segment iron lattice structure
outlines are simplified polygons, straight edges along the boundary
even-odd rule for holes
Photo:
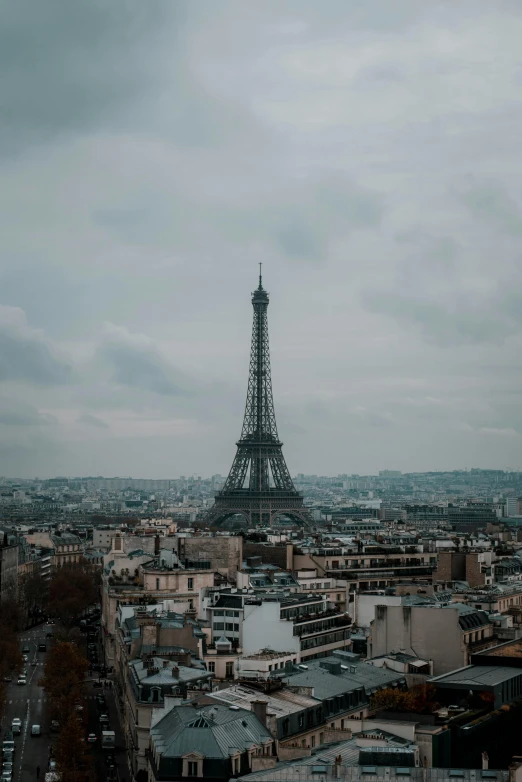
[[[227,479],[221,491],[216,495],[215,504],[207,515],[206,522],[211,525],[219,525],[232,516],[238,514],[242,515],[250,526],[271,525],[277,517],[287,516],[302,524],[312,524],[312,520],[303,503],[303,497],[295,488],[284,458],[278,433],[274,409],[271,378],[267,313],[269,301],[268,293],[264,290],[260,272],[258,289],[252,294],[253,321],[248,386],[244,419],[240,439],[237,443],[237,452]]]

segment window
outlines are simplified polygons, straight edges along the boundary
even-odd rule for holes
[[[315,735],[312,735],[311,738],[311,746],[312,748],[315,747]]]
[[[156,590],[159,590],[160,588],[160,579],[158,578],[156,578]]]
[[[227,632],[233,632],[234,628],[234,627],[233,623],[226,623],[226,624],[225,628]]]
[[[187,775],[190,777],[197,777],[198,775],[198,763],[195,761],[189,761],[187,765],[188,765],[188,771]]]
[[[304,726],[304,715],[302,714],[300,714],[298,718],[298,722],[299,728],[303,728]]]
[[[337,602],[340,602],[341,600],[341,594],[337,594],[336,598]]]
[[[319,743],[322,745],[324,742],[324,733],[321,732],[319,735]]]
[[[213,627],[215,631],[223,631],[224,629],[224,623],[222,622],[216,622],[218,623],[214,623]]]
[[[187,580],[187,588],[190,592],[191,591],[194,589],[193,581],[195,580],[191,577],[190,576]]]
[[[226,677],[228,678],[232,678],[234,674],[234,664],[231,660],[230,662],[226,662]]]
[[[215,673],[215,662],[211,661],[209,662],[208,663],[208,671],[214,673]]]

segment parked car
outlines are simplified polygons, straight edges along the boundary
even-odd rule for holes
[[[98,689],[103,687],[103,686],[102,682],[98,681],[94,681],[93,683],[93,687]]]
[[[94,743],[97,741],[97,737],[96,734],[92,733],[89,733],[87,738],[87,742],[90,743]]]
[[[14,750],[4,750],[2,755],[3,759],[3,762],[14,762]]]
[[[27,654],[23,654],[22,657],[24,662],[28,662],[28,656]]]
[[[50,728],[51,732],[55,732],[59,731],[60,727],[60,725],[59,721],[55,720],[52,720],[50,724]]]
[[[18,678],[17,683],[18,685],[22,686],[27,684],[27,678],[22,676]]]
[[[4,682],[8,682],[6,683],[12,682],[12,676],[10,675],[6,675],[4,678]]]
[[[13,762],[9,762],[5,761],[7,762],[3,762],[2,767],[2,771],[10,771],[12,774],[13,770]]]
[[[25,654],[29,654],[30,652],[30,647],[28,646],[24,646],[22,650],[23,653]]]
[[[31,728],[31,736],[40,736],[41,734],[41,726],[38,724],[33,724]]]
[[[106,764],[108,768],[114,768],[116,764],[115,763],[115,758],[114,753],[110,752],[105,755],[105,764]]]
[[[107,713],[102,713],[99,718],[99,722],[103,724],[108,724],[109,722],[109,717]]]
[[[49,761],[49,771],[55,771],[57,766],[57,764],[56,760],[51,758]]]

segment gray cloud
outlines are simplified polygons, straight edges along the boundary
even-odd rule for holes
[[[108,429],[110,428],[104,421],[97,417],[89,413],[83,413],[77,418],[78,423],[87,425],[88,426],[100,429]]]
[[[227,472],[242,419],[250,337],[250,292],[261,260],[271,300],[269,313],[276,414],[290,470],[316,473],[519,464],[522,372],[514,359],[522,350],[520,237],[522,216],[518,179],[520,100],[521,3],[480,0],[427,4],[412,0],[326,0],[271,0],[251,6],[238,0],[189,2],[79,0],[73,3],[17,1],[0,10],[1,129],[0,399],[16,399],[20,406],[0,405],[0,474],[82,473],[131,474],[175,474]]]
[[[68,382],[71,378],[72,373],[71,366],[56,354],[51,344],[45,340],[41,333],[29,326],[23,311],[16,307],[0,306],[0,380],[27,381],[39,385],[54,385]]]
[[[131,334],[126,328],[107,323],[104,342],[98,348],[98,358],[109,367],[113,380],[116,384],[149,391],[159,395],[176,396],[187,393],[182,384],[187,381],[165,359],[150,340],[143,335]]]
[[[4,397],[0,397],[0,425],[17,427],[44,426],[57,423],[56,418],[48,413],[41,413],[36,409],[20,400]]]

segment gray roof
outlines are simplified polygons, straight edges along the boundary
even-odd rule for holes
[[[179,757],[194,751],[202,754],[208,758],[227,758],[238,750],[242,752],[254,745],[264,744],[272,739],[270,733],[253,712],[216,705],[212,705],[196,710],[191,706],[177,706],[165,715],[151,730],[151,738],[162,757]]]
[[[331,761],[327,764],[321,763],[321,758],[325,757],[325,753],[321,752],[319,756],[314,756],[314,765],[300,765],[278,764],[273,768],[239,777],[239,782],[259,779],[265,782],[300,782],[307,779],[320,780],[326,782],[365,782],[369,779],[378,779],[387,782],[405,782],[409,780],[413,782],[447,782],[455,777],[455,782],[480,782],[484,780],[502,782],[508,782],[511,773],[506,770],[485,770],[467,769],[388,767],[384,766],[356,766],[345,763],[338,768]]]
[[[466,687],[476,686],[477,687],[484,686],[491,687],[522,675],[522,669],[505,666],[488,666],[471,665],[434,678],[430,680],[437,685],[454,685]]]
[[[198,681],[204,678],[210,678],[210,675],[204,667],[195,668],[182,665],[157,657],[153,657],[154,669],[159,669],[154,674],[146,668],[143,660],[134,660],[129,663],[135,672],[140,684],[155,685],[165,684],[174,686],[178,682],[186,682]],[[173,668],[177,668],[176,675],[173,675]]]
[[[345,741],[333,743],[316,748],[309,757],[305,757],[290,761],[280,762],[273,768],[252,773],[240,778],[247,780],[274,780],[281,781],[306,778],[314,773],[313,769],[321,765],[329,766],[333,769],[334,760],[340,755],[342,759],[341,769],[351,766],[358,766],[361,748],[357,742],[357,736]],[[413,750],[417,746],[400,737],[383,733],[387,740],[387,746],[380,749],[397,750]],[[371,747],[364,747],[365,750],[376,749]],[[356,734],[362,736],[365,734]]]
[[[368,693],[375,688],[386,687],[404,681],[404,674],[365,663],[359,662],[354,666],[346,665],[340,657],[333,656],[318,660],[310,661],[306,663],[308,670],[294,669],[295,672],[285,675],[282,680],[290,686],[313,687],[314,697],[321,700],[362,688]],[[321,663],[329,662],[344,665],[339,674],[334,674],[322,667]]]

